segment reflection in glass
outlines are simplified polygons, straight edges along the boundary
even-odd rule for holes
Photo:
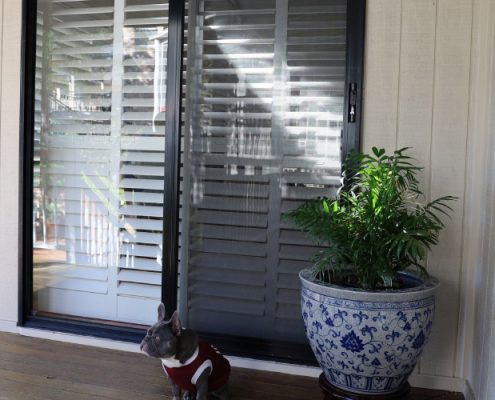
[[[305,339],[299,310],[299,284],[297,275],[317,249],[307,238],[283,222],[281,215],[308,198],[332,194],[339,185],[345,73],[346,0],[216,0],[200,0],[190,14],[188,106],[190,111],[189,142],[186,163],[186,210],[188,245],[183,257],[187,262],[187,306],[189,326],[202,331],[304,343]]]
[[[37,32],[34,186],[33,220],[34,258],[34,312],[40,314],[54,313],[75,317],[82,317],[132,323],[148,323],[154,321],[156,306],[160,298],[164,159],[165,91],[168,8],[167,2],[155,0],[41,0],[39,4]]]

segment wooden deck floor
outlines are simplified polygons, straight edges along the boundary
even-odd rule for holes
[[[142,355],[30,338],[0,332],[0,400],[85,400],[89,399],[102,400],[156,400],[170,399],[170,392],[158,362]],[[270,400],[323,399],[315,379],[241,369],[234,369],[231,378],[231,400],[244,400],[265,399]],[[461,400],[463,396],[445,392],[434,392],[422,389],[414,389],[408,400]]]

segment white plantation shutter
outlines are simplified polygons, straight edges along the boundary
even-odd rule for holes
[[[119,212],[121,216],[120,225],[121,241],[118,281],[119,320],[130,318],[135,319],[146,309],[155,320],[155,310],[161,298],[162,247],[163,235],[163,191],[165,135],[165,93],[168,11],[168,4],[163,1],[156,1],[127,0],[124,10],[122,102],[121,135],[120,192],[123,198]]]
[[[114,273],[110,267],[115,263],[115,251],[118,246],[115,233],[117,217],[113,212],[116,204],[111,197],[115,183],[111,171],[111,150],[113,137],[111,123],[112,42],[114,26],[114,10],[112,1],[98,2],[99,7],[88,7],[80,2],[59,1],[55,2],[44,1],[39,9],[43,12],[42,51],[42,73],[38,82],[41,86],[41,186],[45,206],[51,205],[52,215],[47,224],[53,227],[48,242],[54,249],[43,267],[35,264],[34,279],[38,310],[101,318],[110,318],[115,314]]]
[[[40,148],[40,189],[44,203],[51,203],[57,212],[47,221],[42,221],[41,225],[50,225],[55,232],[46,242],[54,249],[46,261],[42,255],[34,271],[38,311],[44,311],[146,324],[155,320],[156,307],[160,298],[164,152],[164,87],[166,42],[167,4],[163,1],[99,0],[79,1],[47,0],[42,2],[43,25],[38,27],[38,35],[43,43],[40,95]]]
[[[190,144],[188,158],[190,195],[186,204],[189,221],[188,246],[188,307],[189,325],[202,331],[289,341],[304,341],[304,333],[299,313],[299,285],[297,273],[317,250],[306,237],[281,220],[281,215],[306,199],[334,193],[340,180],[341,134],[343,123],[346,1],[263,0],[231,2],[224,0],[200,0],[196,9],[194,41],[190,43],[190,63],[195,62],[190,74],[188,105],[191,109]]]

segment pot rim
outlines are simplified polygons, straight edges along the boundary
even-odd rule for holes
[[[398,301],[413,297],[423,296],[429,293],[434,294],[440,285],[439,280],[431,275],[426,278],[422,278],[419,274],[411,271],[407,271],[399,272],[400,275],[409,277],[422,283],[415,287],[403,289],[396,289],[374,290],[358,288],[346,287],[334,284],[324,282],[311,278],[312,273],[310,269],[304,269],[299,272],[299,277],[302,283],[303,287],[311,290],[317,293],[328,295],[340,298],[366,298],[370,300],[379,300],[394,299]]]

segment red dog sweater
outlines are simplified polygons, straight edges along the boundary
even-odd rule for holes
[[[162,359],[162,364],[165,372],[172,381],[183,390],[191,392],[197,391],[195,387],[197,380],[206,368],[210,367],[211,371],[208,381],[208,391],[214,391],[218,390],[226,384],[230,374],[230,364],[215,348],[203,340],[199,340],[198,348],[193,356],[183,364],[174,359]]]

